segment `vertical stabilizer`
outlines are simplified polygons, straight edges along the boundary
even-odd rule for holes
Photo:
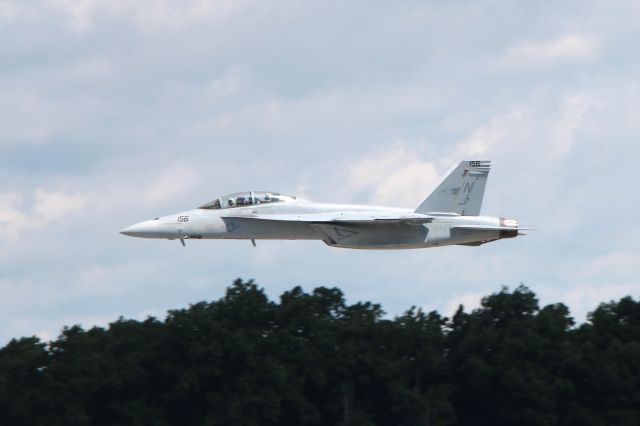
[[[422,214],[439,212],[442,213],[454,213],[462,215],[475,216],[479,215],[484,194],[487,179],[490,169],[491,161],[462,161],[459,165],[453,168],[443,179],[432,194],[416,209],[416,212]]]

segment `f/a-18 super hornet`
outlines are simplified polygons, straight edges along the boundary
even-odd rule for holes
[[[521,236],[518,220],[479,215],[491,161],[463,161],[448,172],[433,192],[414,210],[379,206],[319,203],[275,192],[261,191],[240,192],[217,198],[197,208],[137,223],[122,230],[122,234],[136,237],[178,240],[184,245],[186,239],[248,239],[255,245],[255,240],[320,240],[333,247],[360,249],[404,249],[433,247],[449,245],[477,246],[500,239]]]

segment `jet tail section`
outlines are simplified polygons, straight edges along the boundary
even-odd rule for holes
[[[473,216],[479,215],[485,190],[486,183],[490,169],[491,161],[463,161],[458,165],[453,167],[440,183],[432,194],[416,209],[415,213],[426,214],[451,213],[462,215]]]

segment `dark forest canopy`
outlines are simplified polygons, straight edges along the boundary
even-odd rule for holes
[[[640,425],[640,302],[628,297],[598,306],[583,325],[576,326],[565,304],[553,304],[541,308],[535,295],[524,286],[486,296],[478,309],[466,313],[461,306],[452,318],[414,308],[394,319],[384,319],[381,306],[369,302],[348,304],[338,288],[317,288],[308,294],[298,287],[281,295],[279,302],[270,301],[256,283],[237,280],[219,301],[197,303],[186,309],[170,311],[163,321],[151,317],[144,321],[119,319],[106,329],[95,327],[85,331],[79,326],[65,328],[57,340],[42,343],[37,337],[14,339],[0,350],[0,424],[5,425],[491,425]]]

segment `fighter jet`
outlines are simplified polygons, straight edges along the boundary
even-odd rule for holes
[[[256,240],[319,240],[333,247],[357,249],[411,249],[452,245],[477,246],[504,238],[511,238],[521,235],[518,220],[479,215],[490,167],[491,161],[462,161],[447,173],[433,192],[414,210],[390,207],[362,205],[318,203],[281,193],[265,191],[251,191],[235,193],[217,198],[197,208],[137,223],[120,231],[124,235],[136,237],[175,240],[179,240],[184,246],[187,239],[247,239],[256,245]]]

